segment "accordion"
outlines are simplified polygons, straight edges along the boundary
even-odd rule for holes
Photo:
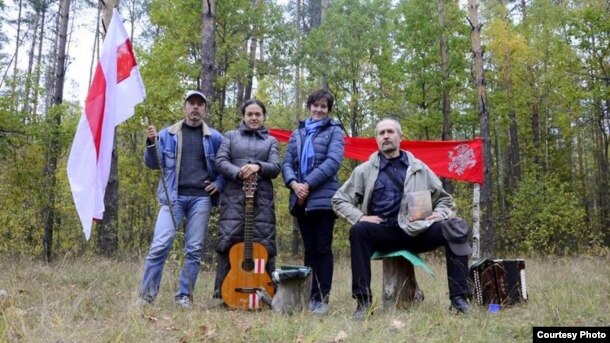
[[[528,300],[525,270],[525,263],[524,259],[498,259],[494,260],[484,259],[474,263],[470,268],[470,281],[473,287],[474,293],[474,301],[480,305],[495,304],[499,304],[503,306],[511,305]]]

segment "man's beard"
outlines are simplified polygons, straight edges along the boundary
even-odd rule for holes
[[[389,142],[389,144],[383,144],[382,147],[382,152],[387,153],[393,152],[397,150],[399,148],[393,143]]]

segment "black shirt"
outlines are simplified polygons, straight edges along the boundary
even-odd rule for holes
[[[178,195],[195,196],[206,196],[210,195],[205,190],[205,181],[208,176],[205,159],[205,152],[203,148],[203,133],[201,125],[193,127],[183,123],[182,128],[182,152],[178,190]]]
[[[401,151],[399,156],[394,158],[388,159],[380,153],[380,169],[378,177],[375,183],[371,202],[369,206],[369,212],[374,215],[384,218],[387,225],[393,226],[397,225],[398,214],[400,210],[400,206],[401,202],[406,174],[409,165],[407,154]]]

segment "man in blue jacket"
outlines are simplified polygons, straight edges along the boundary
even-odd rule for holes
[[[218,205],[218,195],[224,185],[224,178],[216,172],[215,157],[223,138],[219,132],[208,127],[203,120],[206,115],[209,105],[207,98],[199,91],[188,91],[184,98],[184,119],[167,128],[162,129],[158,135],[154,126],[149,126],[147,132],[147,145],[145,153],[145,165],[152,169],[162,169],[161,179],[159,183],[157,194],[161,207],[156,222],[153,240],[145,262],[145,267],[138,304],[152,304],[156,298],[160,285],[163,268],[181,219],[186,218],[185,239],[185,258],[175,299],[180,307],[189,307],[192,300],[192,294],[199,271],[204,239],[212,206]]]

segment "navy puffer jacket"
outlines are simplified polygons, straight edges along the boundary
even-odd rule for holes
[[[304,206],[304,212],[319,210],[332,210],[331,200],[339,186],[338,171],[342,162],[344,151],[344,143],[342,125],[328,116],[325,121],[313,138],[313,146],[315,154],[315,159],[313,167],[309,174],[303,178],[300,172],[300,158],[306,137],[305,122],[301,121],[297,130],[293,131],[288,143],[284,160],[282,164],[282,173],[286,187],[290,188],[290,184],[295,181],[309,183],[310,193]],[[290,210],[292,215],[302,215],[303,211],[296,211],[297,196],[291,189],[290,200]]]

